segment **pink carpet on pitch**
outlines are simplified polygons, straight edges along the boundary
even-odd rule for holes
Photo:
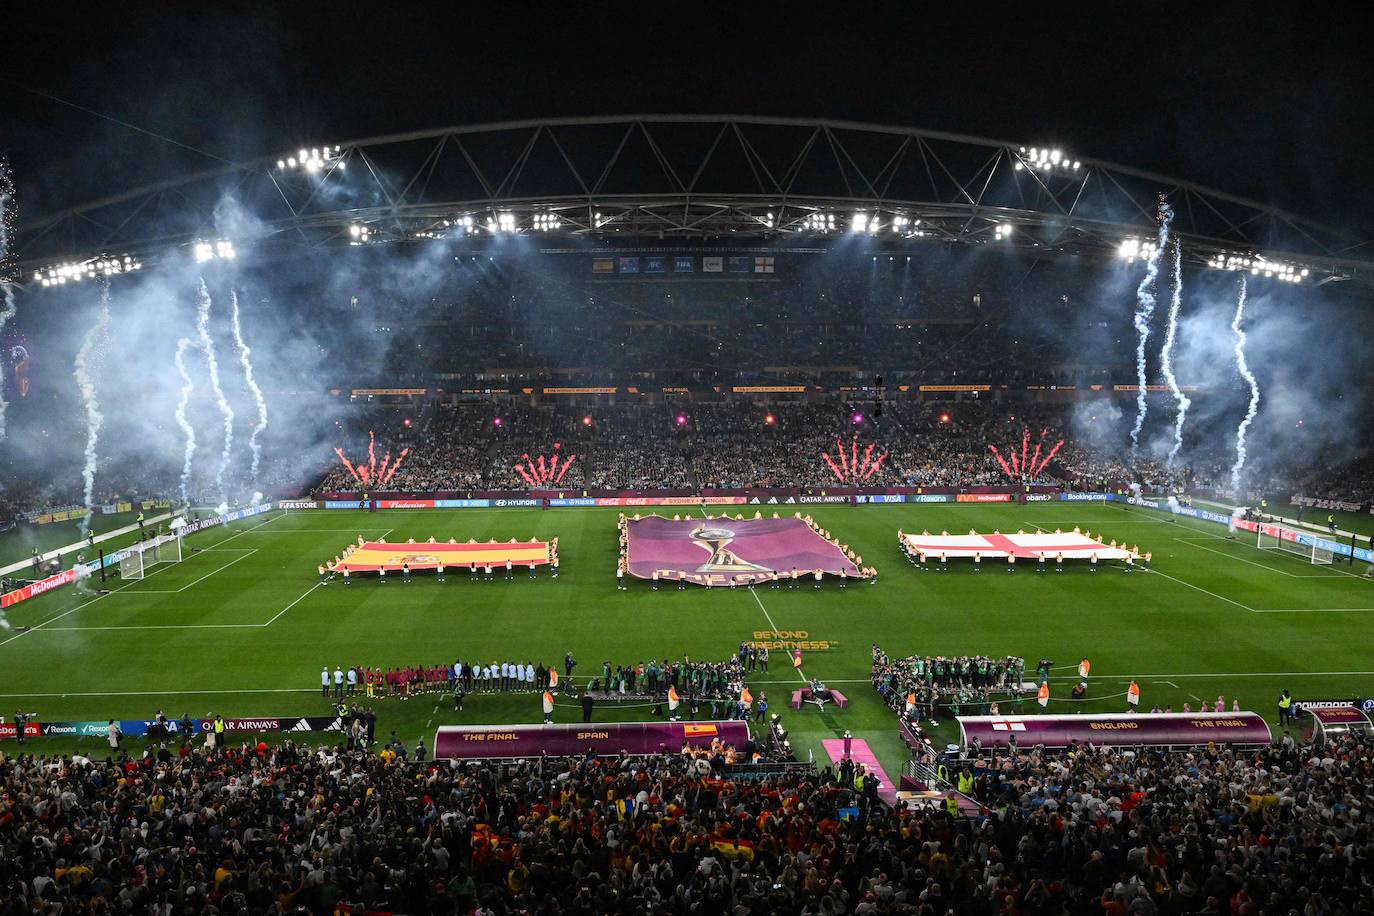
[[[864,739],[851,739],[851,758],[857,764],[865,764],[870,772],[876,775],[880,783],[877,795],[888,803],[894,803],[897,799],[897,786],[887,775]],[[844,739],[822,739],[822,746],[834,765],[838,765],[844,755]]]

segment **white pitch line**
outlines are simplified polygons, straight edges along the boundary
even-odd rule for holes
[[[265,623],[220,624],[176,624],[95,626],[51,627],[49,632],[98,631],[131,630],[191,629],[250,628],[264,628],[269,626],[312,592],[325,583],[317,583],[280,611]]]
[[[773,632],[778,632],[776,625],[752,585],[748,586],[749,591],[764,614]],[[803,683],[807,683],[806,677],[798,668],[792,669],[796,672]]]
[[[280,611],[265,623],[258,626],[262,627],[268,627],[284,614],[309,595],[324,584],[317,582],[308,589],[296,599]]]
[[[220,690],[196,690],[101,692],[80,692],[22,693],[0,694],[2,698],[46,698],[91,697],[156,696],[207,695],[228,694],[265,694],[288,693],[315,693],[315,688],[232,688]]]
[[[119,592],[140,581],[144,581],[148,578],[173,567],[169,565],[157,569],[145,576],[143,580],[134,580],[96,596],[92,600],[84,602],[42,621],[42,622],[0,642],[1,647],[38,630],[46,627],[54,621],[61,619],[102,599]]]
[[[1303,575],[1287,572],[1270,565],[1239,557],[1226,552],[1205,546],[1197,541],[1202,539],[1192,539],[1175,537],[1171,539],[1197,549],[1202,550],[1275,573],[1292,578],[1307,579],[1327,578],[1332,579],[1339,578],[1341,571],[1334,571],[1335,574],[1325,574]]]
[[[138,589],[130,592],[131,595],[146,594],[175,594],[183,592],[213,575],[258,552],[258,548],[248,548],[247,552],[197,579],[177,589],[169,590],[146,590]],[[240,550],[236,548],[232,550]]]
[[[237,533],[227,538],[222,541],[216,542],[216,546],[221,546],[246,534],[256,530],[281,518],[286,516],[284,512],[283,514],[270,518],[265,521]]]
[[[1209,531],[1204,528],[1185,525],[1182,529],[1203,535],[1209,538],[1234,542],[1248,546],[1255,546],[1245,541],[1239,540],[1235,535],[1225,536]],[[1170,520],[1145,517],[1139,520],[1150,523],[1168,525],[1178,523]],[[1331,572],[1358,579],[1365,578],[1361,575],[1345,570],[1338,569],[1333,566]],[[1305,562],[1302,557],[1291,553],[1278,552],[1277,556],[1288,557],[1301,562]],[[1297,578],[1335,578],[1332,576],[1318,575],[1320,576],[1293,576]],[[1180,538],[1174,535],[1173,539],[1180,542],[1189,543],[1190,539]],[[1308,531],[1309,534],[1320,534],[1319,531]],[[1113,506],[1123,513],[1127,511]],[[1265,567],[1277,572],[1272,567]]]
[[[1245,677],[1323,677],[1346,676],[1374,676],[1374,671],[1281,671],[1279,672],[1223,672],[1201,673],[1139,674],[1134,676],[1137,680],[1146,679],[1162,682],[1166,679],[1185,678],[1198,678],[1215,679]],[[1050,679],[1061,680],[1077,680],[1077,677],[1061,676],[1054,676]],[[1101,677],[1121,678],[1121,675],[1101,675]]]
[[[1156,569],[1145,570],[1148,573],[1158,575],[1208,595],[1212,597],[1253,613],[1255,609],[1234,600],[1210,591],[1185,581],[1161,572]]]
[[[1336,613],[1367,612],[1374,611],[1374,608],[1305,608],[1301,609],[1255,609],[1253,613],[1262,613],[1266,614],[1277,613]]]

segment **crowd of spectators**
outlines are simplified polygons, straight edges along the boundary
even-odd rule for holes
[[[0,852],[5,863],[0,913],[153,912],[283,913],[335,911],[339,906],[414,913],[725,913],[872,914],[1248,913],[1355,914],[1374,908],[1369,876],[1374,860],[1369,831],[1374,743],[1349,733],[1322,745],[1298,745],[1290,738],[1253,752],[1209,745],[1187,752],[1143,748],[979,749],[960,762],[980,811],[972,815],[880,802],[873,778],[799,766],[776,773],[739,775],[755,748],[723,748],[648,757],[546,758],[501,763],[422,761],[385,747],[381,752],[254,746],[106,759],[19,756],[0,759]]]

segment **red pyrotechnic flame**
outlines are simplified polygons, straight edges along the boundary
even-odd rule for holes
[[[554,443],[552,453],[548,456],[541,454],[533,458],[527,453],[520,455],[523,460],[515,463],[514,468],[531,489],[560,483],[569,468],[576,458],[576,454],[567,455],[560,460],[561,443]]]
[[[837,462],[828,452],[822,451],[821,456],[839,483],[856,483],[868,480],[876,475],[887,453],[882,451],[875,459],[873,453],[878,444],[872,443],[866,445],[861,456],[858,447],[856,433],[847,445],[838,435],[835,441]]]
[[[993,443],[988,446],[1009,479],[1019,482],[1025,482],[1038,477],[1066,441],[1058,440],[1042,459],[1041,454],[1049,429],[1043,429],[1032,453],[1030,449],[1029,430],[1023,427],[1023,434],[1019,456],[1014,444],[1009,451],[1009,462]]]
[[[368,462],[354,465],[338,446],[333,450],[355,481],[364,486],[381,485],[389,484],[399,469],[403,460],[410,452],[409,447],[403,448],[393,461],[388,449],[379,465],[376,459],[375,435],[369,432]]]

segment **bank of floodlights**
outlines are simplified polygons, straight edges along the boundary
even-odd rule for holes
[[[1207,266],[1214,269],[1235,272],[1245,271],[1254,276],[1260,276],[1290,283],[1300,283],[1309,277],[1310,273],[1309,269],[1267,258],[1262,255],[1228,254],[1217,253],[1208,259]]]
[[[824,233],[834,231],[836,227],[835,217],[833,213],[823,213],[816,211],[807,215],[803,221],[803,231]]]
[[[371,241],[371,233],[370,229],[366,224],[360,223],[352,223],[349,227],[350,245],[364,245]]]
[[[517,222],[514,213],[508,212],[499,212],[488,218],[486,228],[491,234],[506,233],[514,233],[517,229]]]
[[[301,172],[309,174],[317,174],[329,168],[347,169],[340,145],[322,147],[300,148],[295,154],[277,160],[277,170],[282,173],[293,172]]]
[[[892,233],[908,238],[917,237],[924,237],[927,233],[921,228],[921,220],[901,215],[894,215],[891,225]]]
[[[553,231],[561,228],[561,217],[556,213],[534,213],[532,225],[534,230],[544,232]]]
[[[999,241],[1008,239],[1013,233],[1013,226],[1009,223],[1003,222],[997,224],[994,229],[995,239]]]
[[[856,212],[851,216],[850,232],[861,233],[875,234],[880,230],[881,226],[879,216],[875,214],[871,216],[867,213],[863,212]]]
[[[84,260],[58,263],[35,271],[32,281],[44,287],[63,285],[69,282],[75,283],[99,277],[107,277],[134,272],[142,268],[143,264],[132,256],[127,255],[122,257],[101,257]]]
[[[193,244],[193,251],[195,259],[198,264],[214,260],[233,260],[236,256],[236,252],[232,242],[222,239],[213,241],[198,241]]]
[[[1070,157],[1058,149],[1034,147],[1020,147],[1016,155],[1015,169],[1019,171],[1025,169],[1048,173],[1072,174],[1081,171],[1081,162]]]
[[[1131,237],[1122,241],[1117,250],[1117,255],[1129,264],[1139,259],[1147,261],[1152,258],[1158,249],[1157,242],[1151,239],[1143,239],[1135,237]]]

